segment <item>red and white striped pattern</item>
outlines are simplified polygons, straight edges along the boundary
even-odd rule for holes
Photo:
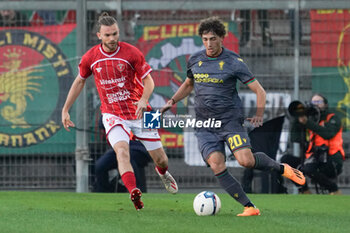
[[[143,55],[136,47],[124,42],[119,42],[117,50],[111,53],[104,51],[101,44],[95,46],[85,53],[79,65],[79,73],[81,78],[86,79],[92,74],[94,75],[95,83],[101,102],[101,112],[115,115],[125,120],[132,120],[136,119],[136,115],[135,115],[137,107],[134,103],[138,101],[141,97],[144,89],[142,81],[152,70],[148,63],[147,64]]]

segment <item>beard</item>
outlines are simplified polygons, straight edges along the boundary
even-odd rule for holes
[[[118,46],[118,41],[115,41],[117,42],[110,44],[112,43],[103,43],[104,46],[110,50],[110,52],[111,52],[115,51]]]

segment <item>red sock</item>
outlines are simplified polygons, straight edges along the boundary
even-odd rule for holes
[[[167,166],[164,168],[162,168],[158,166],[156,166],[157,171],[162,175],[164,175],[168,169],[168,166]]]
[[[131,192],[135,187],[136,189],[136,179],[134,173],[132,171],[128,171],[124,173],[121,177],[122,180],[126,188],[128,189],[129,193],[131,193]]]

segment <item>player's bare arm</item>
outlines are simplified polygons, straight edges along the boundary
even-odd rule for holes
[[[147,109],[147,104],[150,97],[154,89],[154,83],[153,79],[149,73],[143,80],[144,87],[143,94],[139,101],[133,104],[137,105],[137,108],[136,113],[137,119],[141,119],[142,117],[143,112]]]
[[[71,107],[81,92],[85,85],[85,80],[83,79],[78,75],[74,81],[71,87],[69,92],[65,103],[62,110],[62,123],[64,127],[67,131],[71,131],[69,129],[69,127],[74,127],[75,125],[70,119],[69,111]]]
[[[192,91],[194,86],[194,82],[193,79],[187,78],[179,88],[170,100],[161,108],[160,112],[163,113],[170,109],[172,106],[173,105],[189,95]]]
[[[247,118],[247,120],[249,120],[253,126],[257,127],[262,126],[263,122],[263,117],[266,101],[266,93],[264,89],[256,79],[255,81],[247,85],[256,95],[257,97],[257,106],[256,115],[251,118]]]

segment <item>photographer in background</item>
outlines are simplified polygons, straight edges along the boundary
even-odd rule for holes
[[[303,152],[305,152],[305,158],[303,158],[302,167],[302,171],[315,182],[325,189],[328,190],[330,195],[341,194],[341,192],[338,188],[336,181],[337,176],[342,172],[343,160],[345,159],[345,155],[343,147],[342,127],[340,118],[334,113],[330,112],[328,108],[328,101],[322,94],[314,94],[311,99],[311,108],[305,107],[305,111],[296,112],[302,108],[296,108],[294,116],[295,120],[292,124],[291,131],[291,138],[292,142],[307,143]],[[301,189],[303,193],[310,193],[306,183]],[[315,115],[317,108],[319,111],[319,120]]]
[[[93,183],[93,192],[127,192],[127,189],[123,183],[118,169],[118,163],[115,151],[110,147],[106,152],[95,161],[94,168],[95,181]],[[135,174],[136,182],[138,188],[143,192],[147,192],[146,177],[145,172],[145,168],[151,160],[151,158],[148,152],[142,143],[139,141],[134,140],[133,134],[131,134],[129,143],[130,157],[130,162]],[[103,134],[105,134],[103,125],[102,116],[98,120],[99,129],[103,130]]]
[[[96,192],[127,192],[126,187],[122,183],[120,175],[118,168],[118,163],[116,155],[114,149],[109,149],[100,157],[99,157],[95,163],[95,179],[93,191]],[[137,186],[143,193],[147,191],[146,181],[145,168],[151,160],[150,156],[146,149],[140,141],[130,140],[129,144],[130,148],[130,162],[134,170],[136,181]],[[111,177],[110,173],[114,173]]]

